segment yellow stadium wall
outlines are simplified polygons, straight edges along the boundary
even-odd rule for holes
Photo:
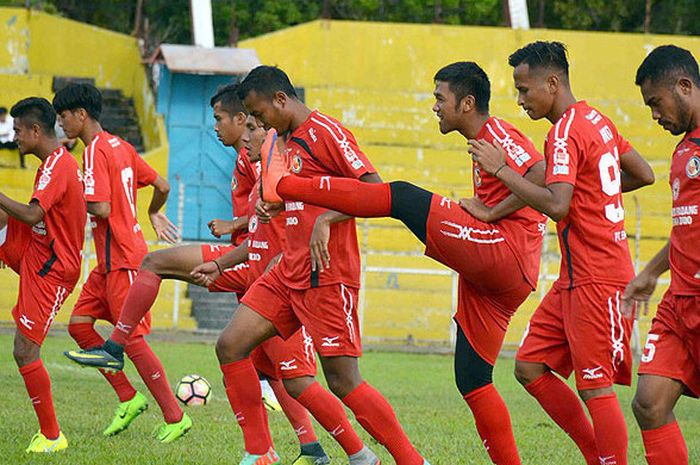
[[[50,100],[53,96],[51,89],[53,76],[92,77],[98,87],[120,89],[127,97],[133,97],[147,152],[142,155],[162,176],[167,177],[168,144],[162,117],[156,113],[153,95],[149,86],[136,40],[128,36],[63,18],[20,8],[0,8],[0,42],[7,45],[0,49],[0,105],[10,107],[15,102],[27,96],[42,96]],[[0,168],[1,191],[19,200],[27,200],[31,193],[34,169],[23,170]],[[11,320],[10,310],[16,301],[17,279],[11,270],[1,270],[3,278],[0,287],[0,321]],[[171,282],[164,286],[153,312],[155,326],[170,327],[174,289]],[[146,188],[139,195],[139,220],[143,226],[147,240],[155,240],[146,212],[152,189]],[[190,302],[183,297],[185,287],[181,286],[180,328],[190,328],[195,326],[189,316]],[[57,318],[58,322],[66,322],[80,289],[79,287],[72,295]],[[16,166],[16,152],[0,150],[0,161],[4,165]],[[27,157],[28,168],[36,168],[39,163],[34,157]],[[80,144],[73,151],[79,162],[82,149]],[[177,193],[173,191],[173,198],[176,202]]]
[[[658,183],[635,193],[642,210],[642,231],[645,236],[666,236],[670,230],[668,173],[668,161],[676,140],[653,122],[634,83],[635,72],[645,55],[655,46],[672,43],[689,49],[700,57],[700,39],[690,37],[546,30],[519,31],[501,28],[371,23],[336,21],[316,21],[242,42],[239,46],[255,49],[263,63],[277,65],[287,71],[295,84],[305,88],[307,104],[340,118],[354,133],[385,179],[408,179],[452,197],[471,196],[471,177],[465,142],[459,135],[441,136],[432,109],[433,74],[443,65],[460,60],[477,61],[489,75],[492,85],[491,113],[509,120],[520,128],[540,147],[550,124],[545,121],[532,122],[518,107],[507,58],[514,50],[534,40],[558,40],[567,44],[570,54],[571,80],[575,95],[597,107],[613,119],[621,131],[653,165]],[[371,339],[387,337],[428,341],[443,340],[450,322],[450,277],[423,277],[374,273],[367,276],[364,334]],[[420,251],[420,244],[391,220],[373,220],[368,223],[387,228],[369,232],[367,247],[375,250]],[[507,338],[510,344],[517,343],[542,291],[538,289],[515,317]],[[405,257],[373,257],[368,258],[367,265],[441,268],[429,261]],[[626,195],[627,233],[633,238],[636,219],[633,195]],[[661,240],[644,240],[641,244],[641,262],[645,262],[661,247]],[[559,272],[556,259],[546,269],[551,275]],[[641,319],[640,331],[645,335],[650,316]],[[557,246],[555,239],[549,241],[548,250],[556,252]]]

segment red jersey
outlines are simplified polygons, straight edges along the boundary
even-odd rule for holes
[[[521,271],[532,288],[536,290],[539,272],[542,240],[546,222],[545,216],[532,208],[527,206],[496,222],[507,238],[506,242],[513,252],[519,264]],[[522,176],[536,163],[545,160],[526,136],[511,124],[495,117],[490,117],[475,138],[499,143],[507,152],[506,162],[508,166]],[[475,195],[489,207],[493,207],[511,194],[510,190],[497,178],[482,171],[477,163],[473,163],[473,186]]]
[[[247,215],[249,220],[248,227],[248,262],[249,266],[248,283],[249,288],[255,280],[264,273],[270,260],[282,252],[285,244],[285,222],[286,216],[284,212],[272,218],[269,223],[260,223],[256,215],[255,206],[260,196],[260,185],[258,180],[250,191]]]
[[[554,285],[571,288],[593,282],[605,284],[626,284],[633,278],[634,272],[624,228],[624,213],[621,190],[620,156],[633,148],[618,132],[614,124],[606,117],[582,100],[570,106],[550,130],[545,141],[545,154],[547,163],[546,184],[567,183],[575,186],[567,216],[556,223],[562,257],[559,280]]]
[[[286,246],[280,268],[288,286],[294,289],[306,289],[312,287],[341,283],[351,287],[359,287],[360,261],[355,220],[351,219],[331,225],[328,249],[331,259],[330,268],[321,273],[311,271],[310,252],[309,243],[316,218],[328,210],[323,208],[295,201],[287,201],[285,205],[286,215]],[[340,122],[314,110],[303,123],[286,137],[286,151],[292,172],[302,177],[325,176],[345,177],[358,179],[363,175],[376,172],[365,154],[360,150],[354,137]]]
[[[101,219],[91,216],[91,222],[97,256],[97,271],[104,272],[120,269],[138,269],[144,256],[148,251],[142,231],[137,219],[136,203],[137,189],[153,183],[157,177],[157,173],[147,164],[131,145],[118,137],[102,131],[85,147],[83,154],[85,197],[88,202],[110,202],[111,212],[107,219]]]
[[[671,274],[670,291],[675,295],[700,295],[700,253],[697,247],[700,242],[700,218],[698,218],[698,204],[700,200],[700,127],[695,130],[687,134],[677,146],[671,162],[669,181],[672,191],[672,226],[669,255]]]
[[[233,214],[232,218],[236,218],[244,215],[248,208],[249,194],[259,175],[259,163],[256,163],[257,168],[250,162],[247,149],[242,148],[238,154],[235,168],[232,176],[231,187]],[[240,229],[231,234],[231,241],[233,245],[240,245],[246,238],[249,232],[245,229]]]
[[[45,213],[43,220],[32,227],[31,242],[23,263],[40,276],[51,276],[72,290],[80,275],[81,257],[87,214],[82,189],[82,178],[78,164],[72,156],[65,148],[61,147],[52,153],[39,167],[36,174],[32,201],[37,201]]]

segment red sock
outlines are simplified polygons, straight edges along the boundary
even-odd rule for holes
[[[555,422],[561,428],[573,439],[583,455],[588,465],[599,465],[598,453],[592,424],[589,420],[578,397],[574,391],[553,373],[546,373],[524,387],[540,404],[545,411]]]
[[[689,461],[688,449],[677,421],[673,422],[652,430],[642,430],[642,435],[646,453],[645,457],[649,465],[688,465]]]
[[[68,325],[68,332],[82,349],[100,346],[104,343],[104,339],[96,332],[92,323],[73,323]],[[117,394],[120,402],[124,402],[132,399],[136,393],[136,391],[123,371],[112,373],[107,372],[103,370],[98,370],[109,383]]]
[[[627,456],[628,438],[625,420],[615,393],[590,398],[586,403],[592,420],[600,463],[611,463],[617,465],[627,465]]]
[[[244,359],[220,366],[223,373],[227,396],[232,409],[243,433],[246,451],[251,454],[258,455],[263,455],[273,446],[267,424],[267,414],[263,405],[259,377],[249,357]]]
[[[313,427],[309,413],[299,402],[288,394],[281,380],[271,379],[267,379],[287,418],[294,429],[301,445],[319,441]]]
[[[362,440],[358,436],[352,427],[346,414],[342,404],[336,397],[322,387],[318,382],[315,382],[305,389],[297,399],[298,402],[305,407],[324,428],[330,433],[343,449],[347,455],[352,455],[362,450],[364,445]]]
[[[303,178],[296,176],[287,176],[281,179],[277,187],[277,194],[286,199],[302,201],[341,212],[355,217],[383,217],[391,215],[391,192],[389,184],[372,184],[349,178],[339,178],[326,176],[309,178]]]
[[[366,382],[365,381],[342,399],[343,403],[351,409],[355,415],[358,422],[378,441],[388,450],[393,457],[397,465],[423,465],[424,461],[422,457],[411,443],[400,425],[393,409],[386,399],[379,392]]]
[[[37,360],[19,368],[20,373],[23,377],[26,388],[38,418],[41,433],[48,439],[54,439],[58,438],[60,431],[56,416],[52,397],[51,386],[49,375],[43,364],[42,359]]]
[[[129,338],[141,320],[153,305],[158,294],[161,282],[161,277],[154,273],[148,270],[140,269],[130,288],[121,310],[119,319],[110,337],[112,341],[122,346],[125,346]]]
[[[493,384],[489,384],[471,392],[464,397],[474,416],[477,430],[487,451],[493,462],[498,465],[520,465],[521,463],[513,434],[509,412],[503,400]]]
[[[131,339],[125,348],[125,352],[134,364],[141,377],[161,409],[166,423],[175,423],[182,420],[183,412],[179,405],[175,396],[169,385],[163,365],[142,336]]]

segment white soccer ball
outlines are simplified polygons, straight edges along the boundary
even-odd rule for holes
[[[178,383],[176,389],[176,395],[177,399],[187,406],[204,405],[207,403],[211,395],[211,385],[206,379],[199,375],[194,374],[183,377]]]

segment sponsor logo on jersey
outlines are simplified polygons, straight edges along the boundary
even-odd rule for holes
[[[22,314],[21,316],[20,314],[19,322],[28,329],[31,330],[33,329],[33,324],[34,326],[35,322],[29,319],[26,315]]]
[[[233,176],[231,182],[231,190],[234,191],[238,188],[238,181],[236,176]]]
[[[288,361],[280,361],[280,370],[283,371],[289,371],[291,370],[298,369],[298,367],[296,364],[296,360],[295,358]]]
[[[497,228],[484,230],[461,225],[450,221],[442,221],[441,225],[452,228],[452,230],[441,229],[441,233],[445,236],[461,240],[464,240],[476,243],[489,244],[503,242],[504,238],[500,236],[500,232]]]
[[[37,188],[39,191],[43,190],[47,187],[51,180],[50,172],[47,173],[46,170],[45,170],[40,177],[39,180]]]
[[[617,465],[616,455],[611,455],[609,456],[599,456],[600,465]]]
[[[317,142],[316,130],[312,127],[313,128],[309,128],[308,133],[311,138],[314,141],[312,142]]]
[[[698,215],[698,205],[680,205],[672,208],[672,226],[678,226],[689,225],[693,223],[693,217]]]
[[[482,180],[480,169],[479,167],[475,167],[474,170],[474,183],[477,187],[481,186]]]
[[[338,342],[339,336],[334,336],[336,337],[323,337],[322,340],[322,347],[340,347],[340,343]]]
[[[586,380],[592,380],[599,379],[603,377],[602,369],[604,369],[600,366],[593,368],[585,368],[581,370],[584,372],[583,379]]]
[[[269,249],[269,245],[267,241],[263,241],[253,240],[251,246],[251,248],[259,249],[263,249],[265,250]]]
[[[44,221],[40,221],[40,222],[36,224],[32,227],[32,231],[37,234],[44,236],[48,235],[47,234],[46,226]]]
[[[680,179],[676,177],[673,181],[672,186],[672,197],[674,201],[678,199],[680,192]]]
[[[299,174],[301,172],[302,168],[302,159],[298,152],[292,156],[291,161],[291,169],[295,174]]]
[[[686,166],[686,173],[688,177],[692,179],[697,177],[700,173],[700,158],[697,156],[692,156],[689,160]]]

